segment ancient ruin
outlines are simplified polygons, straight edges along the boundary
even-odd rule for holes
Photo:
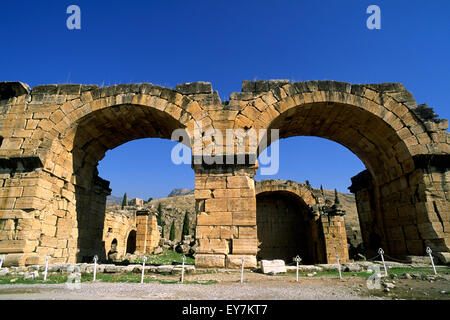
[[[282,80],[266,81],[243,81],[242,92],[232,93],[229,101],[222,102],[209,83],[201,82],[182,84],[173,89],[147,84],[131,84],[99,88],[95,85],[42,85],[30,89],[26,84],[18,82],[0,82],[0,254],[6,254],[5,266],[42,264],[48,254],[54,262],[72,263],[89,259],[94,255],[107,256],[103,241],[106,197],[110,192],[109,183],[98,177],[96,167],[107,151],[133,139],[153,137],[170,139],[175,129],[184,129],[191,140],[185,144],[192,146],[196,123],[201,122],[203,132],[212,129],[223,131],[227,129],[279,129],[279,138],[304,135],[326,138],[344,145],[359,157],[367,169],[352,179],[351,191],[355,193],[364,244],[370,256],[381,246],[389,256],[424,255],[426,246],[450,260],[450,224],[449,187],[450,139],[447,120],[438,119],[431,108],[416,103],[412,95],[400,83],[355,85],[332,81],[291,82]],[[338,255],[344,255],[338,243],[345,240],[342,213],[338,204],[323,208],[308,191],[296,186],[293,190],[255,189],[254,175],[258,167],[256,159],[262,148],[253,154],[246,144],[246,161],[242,164],[211,164],[193,149],[193,158],[202,160],[194,164],[198,246],[195,259],[197,266],[232,267],[244,257],[248,268],[254,265],[258,254],[258,229],[267,230],[267,222],[258,223],[258,198],[262,200],[262,210],[274,210],[268,206],[269,191],[286,198],[289,208],[302,211],[302,219],[294,220],[288,216],[280,218],[295,222],[308,233],[303,249],[310,258],[333,263]],[[238,156],[240,148],[228,148],[219,141],[212,141],[225,155]],[[262,246],[261,254],[270,254],[271,246]],[[153,240],[146,239],[138,245],[151,246]],[[149,215],[142,214],[148,224],[153,220]],[[319,220],[322,226],[322,239],[317,228]],[[136,238],[145,234],[136,229]],[[276,228],[284,228],[280,220]]]

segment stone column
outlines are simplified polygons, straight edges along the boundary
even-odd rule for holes
[[[141,210],[136,212],[136,225],[137,229],[136,238],[136,253],[146,254],[148,253],[152,253],[155,247],[157,247],[159,242],[159,233],[157,223],[156,214],[151,212],[147,210]]]
[[[345,224],[343,216],[339,215],[322,215],[321,219],[324,235],[324,241],[326,257],[326,263],[337,263],[337,255],[339,255],[340,263],[346,263],[349,261],[349,257],[347,245],[347,240],[346,233]]]
[[[256,256],[258,248],[256,222],[256,202],[254,176],[258,166],[254,164],[240,165],[203,165],[193,165],[195,172],[195,194],[197,218],[196,236],[198,244],[195,256],[195,264],[199,267],[217,267],[240,268],[242,256],[245,260],[245,268],[256,267]]]

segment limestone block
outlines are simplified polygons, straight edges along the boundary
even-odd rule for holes
[[[21,253],[25,252],[25,248],[27,245],[27,241],[25,240],[3,240],[1,241],[0,242],[0,253]]]
[[[226,184],[226,180],[224,177],[220,176],[216,177],[217,176],[208,176],[205,182],[204,188],[207,189],[224,189],[227,187]]]
[[[5,260],[3,263],[3,267],[7,267],[23,265],[27,256],[26,254],[20,253],[16,253],[10,254],[12,253],[5,255]],[[1,243],[0,241],[0,245],[1,247]]]
[[[238,232],[237,231],[237,227],[231,226],[197,226],[196,232],[196,236],[198,239],[205,238],[212,238],[231,239],[235,237],[237,237]]]
[[[229,225],[233,225],[233,217],[231,212],[210,212],[212,213],[201,212],[197,217],[197,225],[200,226],[216,226],[220,225],[224,226]]]
[[[227,240],[223,239],[208,239],[203,238],[198,240],[199,242],[199,246],[196,250],[197,253],[221,253],[225,254],[229,253],[229,245]]]
[[[47,236],[54,237],[56,234],[56,230],[57,230],[55,226],[43,223],[41,226],[41,233]]]
[[[213,198],[215,199],[209,199],[205,200],[205,211],[208,212],[228,211],[229,204],[229,200],[227,199],[217,199]]]
[[[241,176],[235,176],[227,177],[227,188],[231,189],[234,188],[254,188],[254,179],[248,176],[243,175]]]
[[[256,254],[258,250],[257,239],[233,239],[232,242],[232,253],[235,254]]]
[[[255,268],[257,267],[257,263],[256,256],[254,255],[237,255],[233,254],[231,255],[227,255],[226,258],[226,267],[232,269],[236,269],[241,268],[242,264],[242,258],[244,258],[244,268]]]
[[[203,267],[207,268],[216,267],[222,268],[225,267],[225,255],[223,254],[217,255],[219,254],[197,254],[199,253],[195,254],[195,266],[198,267]]]
[[[238,231],[238,237],[241,239],[256,239],[257,237],[257,227],[255,226],[239,226]]]
[[[42,237],[41,235],[40,245],[45,247],[49,247],[56,248],[58,244],[58,240],[57,238],[44,235]]]
[[[273,273],[286,273],[286,268],[284,260],[262,260],[261,263],[261,269],[264,274]]]
[[[443,264],[449,265],[450,263],[450,252],[434,252],[433,255],[437,257],[439,262]]]
[[[45,264],[46,257],[45,256],[33,255],[32,256],[28,256],[25,260],[25,265],[41,265]]]
[[[253,210],[249,211],[240,211],[232,212],[232,225],[241,226],[255,226],[256,224],[256,210]]]
[[[208,199],[212,197],[212,195],[211,190],[207,189],[203,189],[199,190],[195,190],[194,195],[195,195],[195,199]]]

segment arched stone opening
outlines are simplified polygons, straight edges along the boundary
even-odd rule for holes
[[[332,140],[346,147],[362,161],[367,169],[364,177],[356,176],[350,190],[356,194],[363,238],[368,256],[375,256],[379,247],[383,247],[389,254],[400,257],[408,255],[424,255],[426,245],[438,251],[448,251],[448,245],[443,228],[444,218],[440,220],[442,224],[434,223],[429,211],[426,207],[430,206],[428,197],[424,191],[423,170],[427,165],[419,164],[420,153],[437,147],[425,146],[436,142],[431,139],[432,135],[427,129],[422,118],[397,101],[392,96],[398,97],[400,92],[385,92],[387,85],[373,85],[373,89],[365,88],[355,89],[355,93],[363,97],[356,97],[347,89],[340,94],[320,92],[299,85],[295,90],[292,85],[277,91],[289,96],[280,99],[260,114],[259,119],[265,118],[270,142],[270,129],[279,129],[279,139],[295,136],[314,136]],[[413,97],[404,90],[400,96],[412,105]],[[320,87],[321,83],[312,81],[311,85]],[[367,93],[379,95],[369,98]],[[276,89],[270,93],[275,97]],[[446,211],[441,208],[435,212]],[[400,91],[405,89],[393,88]]]
[[[101,240],[105,198],[109,191],[108,182],[97,177],[95,167],[106,151],[127,141],[141,137],[155,137],[170,138],[169,132],[175,128],[184,128],[192,134],[195,120],[203,123],[203,129],[280,129],[280,138],[300,135],[317,136],[335,141],[347,147],[363,161],[368,170],[353,178],[351,189],[356,195],[364,241],[374,254],[380,244],[389,255],[423,255],[426,246],[448,255],[450,249],[448,183],[449,144],[448,121],[440,119],[425,105],[417,105],[412,96],[401,84],[371,84],[359,85],[330,81],[313,81],[290,83],[286,81],[243,81],[242,92],[232,94],[229,101],[222,103],[208,83],[192,83],[179,86],[174,90],[147,84],[134,84],[100,88],[88,85],[48,85],[35,87],[31,90],[25,85],[16,83],[20,89],[14,91],[14,99],[6,100],[7,112],[0,116],[0,123],[9,124],[0,128],[0,136],[4,137],[0,150],[0,165],[2,169],[0,206],[1,228],[0,253],[7,254],[5,265],[43,263],[47,255],[52,256],[52,262],[74,262],[83,258],[90,260],[94,254],[105,257],[105,247]],[[253,178],[257,167],[253,160],[258,155],[252,150],[244,164],[211,165],[205,162],[194,165],[196,184],[197,237],[199,241],[196,265],[219,267],[239,267],[243,257],[247,266],[256,265],[256,198]]]
[[[90,256],[102,249],[101,237],[103,230],[104,214],[106,207],[106,196],[110,194],[109,182],[98,177],[97,164],[104,156],[107,150],[112,149],[126,142],[137,139],[153,137],[170,139],[173,131],[182,127],[180,123],[164,112],[151,108],[134,105],[119,105],[93,112],[82,119],[78,124],[76,128],[71,152],[73,156],[73,174],[77,182],[75,186],[75,195],[77,208],[79,257]]]
[[[274,191],[272,192],[263,192],[256,195],[256,215],[258,242],[260,243],[257,258],[269,260],[276,259],[281,259],[288,263],[292,263],[292,258],[298,255],[302,258],[302,263],[311,264],[323,262],[325,253],[323,236],[320,232],[320,222],[313,215],[308,205],[298,196],[290,192],[282,191]]]
[[[113,239],[111,243],[111,246],[107,256],[107,259],[111,261],[116,259],[118,255],[118,241],[117,239]]]
[[[382,119],[363,109],[350,105],[338,103],[312,103],[294,107],[276,117],[269,125],[269,129],[278,129],[280,139],[296,136],[316,136],[334,141],[346,147],[362,161],[373,179],[375,185],[380,186],[388,185],[393,181],[400,186],[399,181],[406,179],[401,175],[413,169],[414,161],[405,144],[394,129]],[[401,242],[394,239],[389,239],[387,233],[394,228],[398,228],[400,222],[407,226],[415,223],[411,221],[399,221],[395,203],[390,203],[388,208],[379,187],[374,189],[373,198],[378,201],[373,202],[373,208],[368,216],[360,216],[360,221],[366,252],[369,256],[374,256],[380,246],[393,255],[419,254],[424,246],[416,242],[408,250],[404,237]],[[398,189],[398,194],[409,191]],[[406,180],[402,186],[408,188]],[[371,241],[376,238],[379,241]]]
[[[131,230],[127,238],[126,247],[126,253],[133,254],[135,253],[136,249],[136,230]]]

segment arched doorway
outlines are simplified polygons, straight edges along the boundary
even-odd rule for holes
[[[429,150],[441,150],[442,138],[435,139],[427,127],[432,127],[431,118],[424,115],[433,111],[425,106],[418,106],[411,94],[400,84],[353,85],[330,81],[309,81],[302,83],[288,84],[263,93],[262,100],[268,103],[262,112],[254,112],[252,116],[254,128],[266,128],[270,137],[270,129],[278,129],[279,139],[297,136],[313,136],[332,140],[344,146],[354,153],[364,164],[367,169],[353,178],[350,190],[356,195],[361,226],[362,235],[368,256],[375,256],[380,245],[391,255],[399,257],[425,254],[425,247],[430,246],[436,251],[448,251],[448,238],[444,231],[444,219],[440,213],[449,201],[436,201],[429,195],[435,193],[443,196],[443,187],[426,183],[431,172],[436,172],[441,181],[446,170],[441,162],[446,157],[437,155],[433,159]],[[254,110],[254,106],[250,105],[242,113],[247,114]],[[440,131],[439,136],[444,137],[448,134]],[[431,222],[437,217],[438,222]],[[266,147],[262,146],[260,152]]]
[[[318,263],[322,260],[320,255],[323,254],[323,239],[317,231],[317,226],[319,223],[314,220],[311,212],[303,200],[296,195],[289,192],[280,191],[259,193],[256,197],[257,211],[256,215],[257,225],[258,242],[261,243],[257,258],[270,260],[275,259],[281,259],[288,263],[292,262],[292,258],[298,255],[302,258],[302,262],[308,264]]]
[[[127,238],[126,251],[126,253],[133,254],[136,250],[136,230],[131,230]]]
[[[113,239],[111,243],[111,247],[109,251],[107,256],[108,260],[112,261],[117,259],[118,256],[118,252],[117,247],[118,247],[118,243],[117,239]]]
[[[182,95],[174,90],[167,89],[149,84],[140,84],[134,87],[128,86],[116,86],[98,89],[86,93],[89,97],[78,102],[77,106],[69,105],[68,108],[77,108],[68,115],[64,116],[61,125],[59,138],[53,141],[53,147],[62,156],[51,158],[57,168],[64,166],[64,171],[57,174],[72,177],[71,181],[63,187],[69,190],[65,196],[70,197],[75,207],[70,209],[77,221],[77,232],[72,235],[77,238],[76,260],[79,261],[97,255],[102,260],[108,257],[102,242],[106,204],[106,198],[111,192],[109,182],[99,177],[97,167],[99,163],[104,157],[107,151],[133,140],[145,138],[154,138],[171,139],[175,130],[179,129],[186,133],[187,139],[182,140],[189,148],[190,144],[189,135],[186,130],[186,123],[193,118],[190,113],[180,107]],[[185,98],[184,103],[188,104],[191,100]],[[68,254],[74,254],[74,250]]]

